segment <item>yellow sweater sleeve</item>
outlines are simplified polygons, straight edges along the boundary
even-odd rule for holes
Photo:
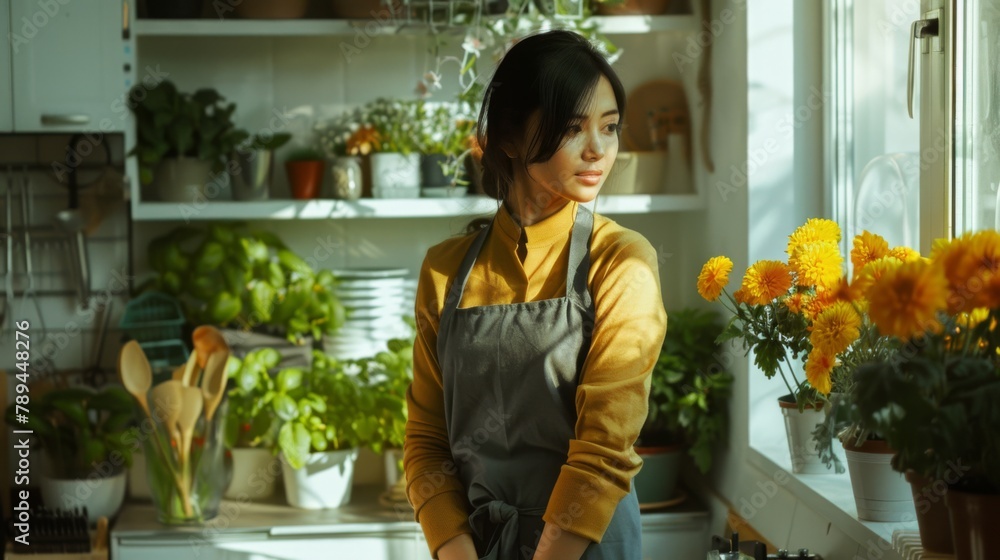
[[[632,447],[647,416],[651,372],[657,360],[666,330],[667,319],[661,296],[656,253],[648,241],[631,231],[627,243],[594,243],[606,247],[602,254],[593,254],[591,289],[596,311],[591,345],[576,393],[577,422],[575,428],[575,439],[570,441],[567,462],[562,468],[547,505],[544,520],[572,533],[600,542],[621,499],[630,491],[632,479],[643,463]]]
[[[404,445],[404,470],[407,481],[406,492],[434,559],[442,545],[452,538],[463,533],[472,533],[467,519],[471,511],[463,484],[458,477],[450,448],[445,420],[442,378],[438,363],[436,350],[439,315],[445,292],[447,278],[443,270],[434,270],[430,263],[434,258],[429,254],[422,265],[416,297],[415,314],[417,329],[414,351],[413,380],[407,394],[408,417]]]

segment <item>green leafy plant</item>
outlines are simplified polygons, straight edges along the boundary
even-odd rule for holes
[[[947,356],[940,344],[932,344],[914,357],[894,362],[872,362],[859,368],[856,375],[855,410],[863,426],[880,434],[896,453],[892,459],[893,468],[901,472],[911,469],[928,479],[943,480],[950,478],[949,471],[961,477],[955,487],[969,492],[1000,495],[1000,410],[995,406],[1000,394],[1000,378],[995,357],[981,355]]]
[[[258,133],[250,136],[243,144],[243,147],[254,150],[275,150],[286,144],[292,137],[290,133],[277,133],[266,135]]]
[[[195,324],[210,324],[223,327],[278,330],[292,342],[302,344],[305,336],[318,338],[336,331],[344,322],[345,310],[332,291],[336,280],[329,270],[315,271],[272,233],[249,229],[239,224],[212,224],[205,228],[180,227],[152,241],[149,247],[149,263],[157,275],[142,288],[157,289],[174,296],[180,301],[188,320]]]
[[[146,184],[153,182],[155,168],[164,158],[191,157],[212,163],[214,171],[218,172],[224,169],[225,162],[232,151],[250,136],[246,131],[236,128],[232,120],[236,107],[234,103],[228,103],[216,90],[209,88],[199,89],[192,94],[180,92],[172,82],[165,81],[150,89],[138,84],[130,94],[130,99],[140,99],[131,108],[137,119],[138,139],[136,145],[128,154],[138,156],[141,183]]]
[[[118,472],[131,464],[133,450],[126,435],[130,431],[134,413],[133,399],[122,387],[112,386],[99,391],[88,388],[65,388],[52,390],[32,399],[30,412],[26,423],[17,422],[16,404],[11,404],[5,411],[5,422],[13,428],[31,430],[49,459],[50,475],[61,479],[84,479],[96,472],[108,471]],[[111,465],[108,470],[102,465]]]
[[[273,448],[279,426],[272,402],[278,393],[278,385],[268,372],[278,366],[281,357],[278,351],[272,348],[262,348],[249,352],[242,360],[231,356],[228,371],[229,387],[227,391],[228,407],[224,432],[227,448],[248,447]]]
[[[712,462],[712,446],[724,436],[727,424],[727,412],[733,378],[723,367],[718,358],[720,347],[716,340],[723,330],[723,323],[716,314],[698,309],[684,309],[669,313],[669,324],[659,357],[652,373],[648,416],[640,434],[639,443],[644,446],[670,445],[679,443],[688,445],[688,451],[701,472],[708,472]]]
[[[310,453],[349,449],[366,445],[374,440],[378,431],[378,421],[374,414],[375,395],[366,389],[363,382],[358,376],[349,374],[337,361],[319,351],[313,351],[312,369],[286,368],[279,371],[275,380],[275,394],[271,403],[280,424],[275,450],[280,451],[292,468],[301,468]]]

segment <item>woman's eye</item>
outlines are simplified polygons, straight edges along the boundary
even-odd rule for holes
[[[567,126],[567,127],[564,133],[567,136],[571,136],[580,133],[583,129],[579,126],[581,125],[574,124]]]
[[[605,128],[606,132],[611,133],[617,133],[618,129],[618,123],[609,123]]]

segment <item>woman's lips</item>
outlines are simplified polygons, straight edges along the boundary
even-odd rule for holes
[[[603,172],[601,171],[586,171],[575,174],[577,181],[588,186],[596,186],[600,182]]]

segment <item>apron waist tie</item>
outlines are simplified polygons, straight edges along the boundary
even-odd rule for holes
[[[469,523],[479,541],[486,544],[486,553],[480,560],[513,560],[519,558],[519,515],[542,516],[546,508],[525,508],[519,509],[512,505],[499,500],[493,500],[477,507],[469,517]]]

